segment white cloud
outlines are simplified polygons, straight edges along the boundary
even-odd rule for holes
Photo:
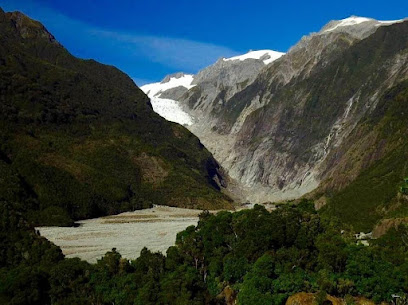
[[[133,55],[142,55],[148,58],[152,61],[158,63],[174,68],[180,69],[187,72],[196,71],[215,62],[219,57],[230,57],[238,54],[238,53],[226,47],[208,43],[176,38],[130,34],[110,31],[96,30],[94,34],[118,41],[128,49],[133,51]]]

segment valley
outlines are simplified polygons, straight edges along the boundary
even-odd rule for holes
[[[157,37],[136,33],[103,31],[63,17],[63,37],[72,32],[66,23],[82,30],[75,31],[75,54],[84,52],[88,40],[104,42],[106,49],[89,48],[90,54],[107,51],[112,58],[143,53],[147,62],[128,60],[122,67],[142,68],[147,78],[129,76],[114,66],[72,55],[43,24],[18,11],[5,12],[0,9],[0,304],[27,305],[113,304],[136,305],[197,305],[384,304],[407,305],[408,294],[408,19],[384,21],[356,16],[331,21],[317,31],[304,36],[285,53],[266,49],[252,50],[242,55],[230,48],[187,39],[189,27],[182,26],[184,38]],[[146,80],[162,71],[170,73],[159,83]],[[182,63],[187,64],[189,73],[171,73]],[[132,12],[129,25],[147,16]],[[60,14],[48,8],[55,16],[47,22],[61,24]],[[99,21],[113,20],[115,25],[123,19],[108,17]],[[246,36],[239,32],[239,43]],[[194,68],[189,56],[197,61]],[[173,19],[166,29],[179,20]]]
[[[190,226],[196,226],[203,210],[179,208],[164,206],[155,206],[151,208],[104,217],[77,221],[75,227],[40,227],[34,228],[44,237],[59,247],[67,258],[72,258],[76,257],[89,262],[94,263],[105,255],[109,251],[114,247],[126,259],[133,260],[138,258],[142,249],[146,247],[153,252],[160,252],[165,255],[168,248],[174,245],[176,240],[176,235]],[[254,207],[253,205],[241,205],[235,210],[240,211],[250,209]],[[271,211],[275,209],[275,205],[266,205],[266,210]],[[215,214],[221,211],[210,211],[210,213]]]
[[[154,252],[158,251],[165,254],[167,249],[175,243],[177,234],[192,225],[197,225],[198,215],[202,212],[198,210],[166,207],[164,206],[156,206],[152,208],[131,212],[122,213],[117,215],[85,220],[77,221],[78,227],[40,227],[36,228],[40,234],[55,244],[60,247],[65,256],[69,258],[78,257],[83,260],[93,263],[102,258],[106,252],[110,251],[112,248],[116,248],[125,258],[135,260],[140,254],[141,250],[145,247]]]

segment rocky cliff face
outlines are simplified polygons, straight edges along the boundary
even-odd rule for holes
[[[153,106],[157,112],[166,118],[184,125],[189,125],[188,128],[203,139],[205,146],[210,147],[217,152],[218,158],[223,159],[223,155],[227,154],[233,142],[221,146],[217,145],[221,137],[223,142],[228,140],[217,126],[226,126],[226,121],[223,113],[228,110],[227,101],[254,81],[260,71],[272,62],[281,57],[284,53],[267,50],[251,51],[244,55],[231,58],[220,58],[215,64],[204,69],[192,77],[182,73],[178,73],[167,76],[160,82],[140,87],[151,99]],[[191,119],[187,121],[180,117],[180,110]],[[177,105],[178,109],[169,109],[169,105]],[[244,198],[243,194],[239,194],[240,199]],[[234,186],[234,191],[241,192]],[[230,183],[230,187],[237,184]]]
[[[383,22],[361,17],[351,17],[343,20],[330,22],[319,32],[305,37],[286,54],[266,65],[259,59],[228,62],[222,59],[194,76],[193,87],[180,96],[166,96],[176,99],[187,113],[194,117],[194,123],[188,128],[196,134],[243,190],[244,199],[257,202],[293,199],[324,186],[323,192],[342,189],[372,162],[382,156],[380,152],[365,163],[350,161],[347,154],[355,142],[363,137],[360,126],[375,110],[381,98],[388,89],[408,78],[408,22]],[[372,137],[361,141],[363,149],[377,144],[377,137]],[[350,176],[344,173],[345,166],[352,169]],[[345,159],[339,164],[340,154]]]
[[[314,189],[327,177],[325,173],[336,164],[326,162],[329,155],[336,155],[338,148],[351,134],[363,117],[375,109],[379,99],[387,89],[407,78],[407,64],[406,41],[398,43],[400,29],[407,25],[396,24],[388,27],[381,27],[367,38],[362,40],[345,32],[336,33],[323,31],[302,41],[300,45],[295,47],[280,61],[262,72],[255,81],[231,101],[245,101],[250,108],[253,104],[261,106],[256,111],[252,111],[240,128],[232,128],[232,132],[238,129],[227,167],[232,175],[248,187],[256,187],[257,193],[248,197],[253,200],[268,200],[291,199],[302,195]],[[281,73],[286,70],[290,73]]]

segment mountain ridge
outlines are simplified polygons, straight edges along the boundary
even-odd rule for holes
[[[304,37],[284,55],[270,64],[248,76],[231,69],[224,73],[211,66],[199,72],[194,78],[195,87],[189,89],[181,96],[167,92],[166,98],[174,98],[183,110],[197,120],[187,127],[200,139],[243,190],[243,200],[259,202],[294,199],[311,193],[339,192],[338,186],[350,183],[368,164],[356,169],[352,179],[337,185],[332,177],[337,175],[331,169],[338,165],[332,160],[339,150],[350,149],[342,144],[352,137],[357,128],[374,110],[385,92],[408,77],[407,64],[407,44],[405,32],[408,22],[401,20],[383,22],[365,18],[353,17],[340,21],[332,22],[322,28],[320,32]],[[241,76],[247,79],[246,84],[235,81]],[[352,160],[348,166],[359,167]],[[377,145],[374,138],[370,145]],[[327,187],[318,189],[321,183]],[[196,80],[201,73],[201,81]],[[358,22],[350,22],[357,18]],[[247,68],[242,64],[241,69]]]
[[[1,169],[5,176],[0,181],[1,196],[11,200],[16,195],[9,190],[23,186],[29,194],[31,205],[20,208],[34,224],[67,225],[78,219],[87,218],[147,207],[156,204],[202,208],[232,207],[232,202],[227,196],[221,193],[223,178],[217,162],[194,135],[179,125],[167,122],[154,112],[148,97],[140,90],[128,76],[114,67],[100,64],[93,60],[77,59],[51,37],[45,27],[20,13],[0,13],[0,109]]]

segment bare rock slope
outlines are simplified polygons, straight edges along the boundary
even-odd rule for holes
[[[361,127],[370,119],[387,92],[408,78],[408,23],[403,20],[393,21],[379,21],[372,19],[353,16],[347,19],[329,22],[321,31],[304,37],[285,54],[266,63],[260,58],[228,61],[222,58],[193,77],[192,87],[173,95],[168,91],[166,97],[177,100],[181,108],[193,118],[194,123],[187,127],[197,136],[241,187],[243,200],[258,202],[294,199],[313,191],[320,193],[341,190],[354,180],[375,161],[385,156],[385,151],[375,151],[370,148],[378,146],[379,138]],[[370,150],[373,155],[363,162],[358,162],[356,155]]]

